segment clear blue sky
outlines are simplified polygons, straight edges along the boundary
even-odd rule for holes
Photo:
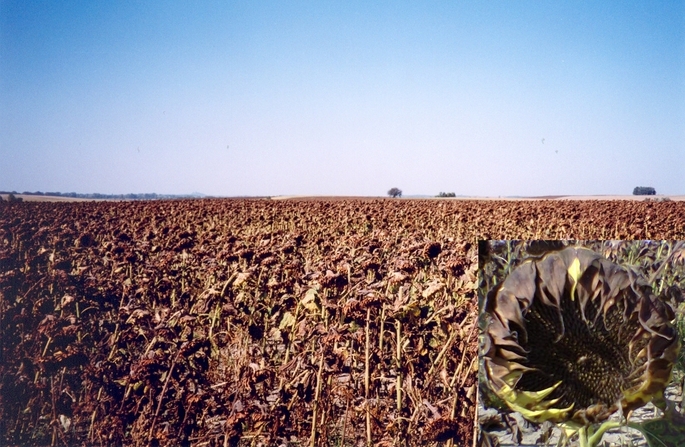
[[[635,185],[653,186],[661,194],[685,194],[685,2],[606,1],[406,2],[337,1],[209,2],[67,1],[33,2],[0,0],[0,190],[120,193],[202,193],[214,195],[383,195],[393,185],[408,195],[450,192],[469,195],[630,194]]]

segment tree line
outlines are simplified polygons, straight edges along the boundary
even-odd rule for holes
[[[201,197],[196,195],[178,195],[168,194],[146,193],[112,194],[91,193],[83,194],[84,193],[68,192],[64,193],[60,192],[43,192],[39,191],[33,192],[26,191],[19,193],[16,191],[0,191],[0,194],[12,195],[16,199],[21,199],[16,197],[17,194],[38,196],[49,196],[75,198],[98,199],[140,200],[174,199],[185,198],[196,198]]]

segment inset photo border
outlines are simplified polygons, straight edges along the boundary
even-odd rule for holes
[[[515,446],[562,445],[603,446],[615,445],[646,446],[650,445],[685,446],[685,421],[682,402],[685,360],[681,347],[685,342],[685,241],[655,241],[489,240],[479,242],[479,401],[476,420],[479,446]]]

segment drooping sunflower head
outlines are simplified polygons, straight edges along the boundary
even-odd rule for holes
[[[569,247],[540,258],[526,260],[499,285],[488,293],[485,308],[488,320],[484,335],[483,358],[489,386],[512,409],[532,421],[573,422],[583,425],[603,421],[620,408],[626,413],[660,396],[670,380],[672,367],[680,348],[676,330],[671,323],[673,312],[670,306],[657,299],[638,275],[609,261],[591,250],[575,247]]]

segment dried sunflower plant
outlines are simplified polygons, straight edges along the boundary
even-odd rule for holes
[[[685,419],[682,415],[683,358],[681,353],[683,321],[682,292],[685,282],[685,243],[664,241],[483,241],[479,246],[479,283],[481,383],[480,445],[502,445],[496,427],[507,428],[509,442],[548,445],[556,439],[556,445],[599,446],[605,436],[630,433],[630,445],[685,446]],[[530,426],[539,428],[534,438],[523,439]]]

